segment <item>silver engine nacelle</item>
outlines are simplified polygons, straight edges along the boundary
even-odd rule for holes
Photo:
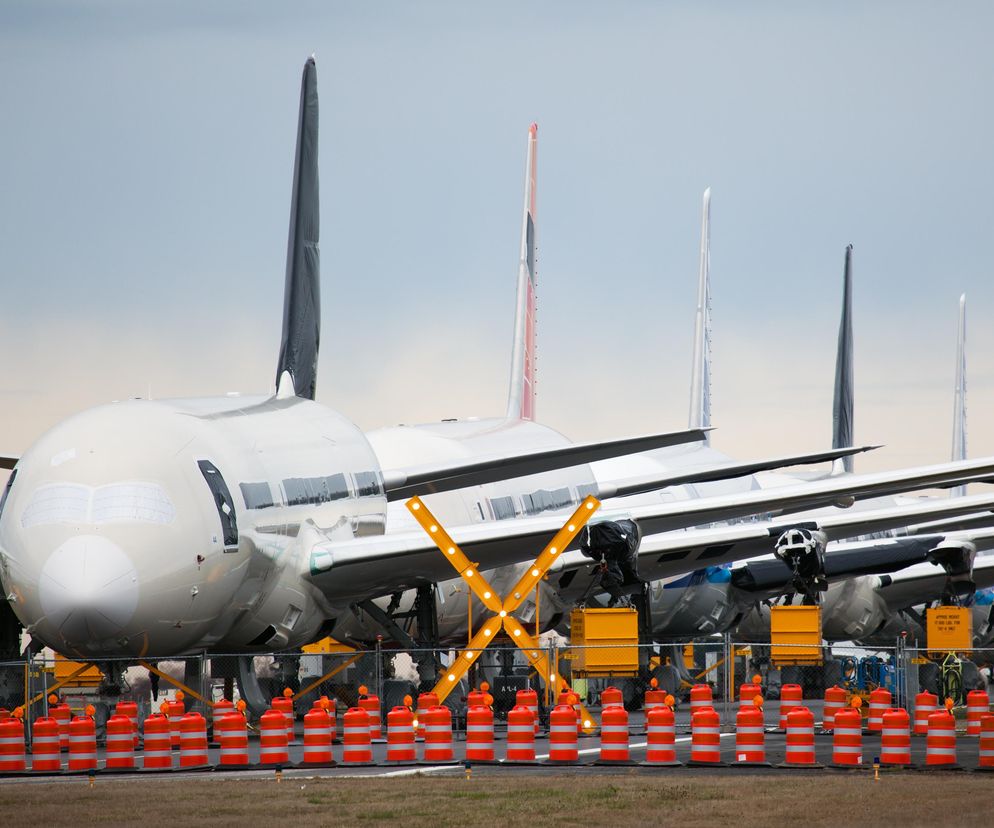
[[[875,576],[865,576],[830,585],[822,600],[823,637],[829,641],[857,640],[866,638],[876,633],[890,617],[888,606],[876,590],[880,580]]]

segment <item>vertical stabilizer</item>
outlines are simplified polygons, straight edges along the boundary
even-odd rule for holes
[[[846,247],[845,256],[843,302],[839,330],[834,390],[833,413],[833,448],[852,447],[854,438],[854,394],[853,361],[852,300],[852,254],[853,248],[851,244]],[[849,456],[836,461],[833,473],[845,472],[850,474],[853,470],[853,457]]]
[[[282,338],[276,380],[278,397],[298,396],[314,400],[320,332],[319,193],[318,170],[318,99],[315,60],[312,56],[306,62],[303,69],[288,241]]]
[[[711,307],[709,278],[710,256],[710,187],[704,191],[703,199],[698,295],[695,323],[694,343],[689,422],[689,428],[711,428],[711,364],[711,324],[710,315]],[[709,436],[705,436],[704,442],[709,443]]]
[[[523,216],[511,371],[507,413],[507,418],[533,420],[535,415],[535,387],[536,365],[535,341],[536,289],[537,278],[535,257],[536,241],[536,190],[537,124],[533,123],[529,128],[528,137]]]
[[[966,297],[964,293],[960,298],[959,305],[955,388],[954,394],[953,437],[951,459],[954,461],[965,460],[967,456],[966,407],[966,356],[965,352],[966,338]],[[967,494],[966,485],[956,487],[950,491],[952,496],[963,496]]]

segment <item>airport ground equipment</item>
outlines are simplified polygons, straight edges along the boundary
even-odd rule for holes
[[[971,736],[980,737],[982,717],[990,713],[990,701],[986,690],[974,690],[967,693],[967,734]]]
[[[549,740],[549,764],[575,764],[579,761],[576,721],[576,714],[572,706],[564,704],[558,704],[552,711],[550,715]]]
[[[372,764],[372,753],[369,717],[366,710],[360,707],[353,707],[346,711],[343,722],[343,764],[355,766]]]
[[[981,732],[979,740],[979,755],[978,770],[989,772],[994,770],[994,715],[987,715],[983,717],[981,725]]]
[[[836,686],[826,688],[824,696],[824,700],[822,720],[822,729],[826,731],[832,731],[834,724],[834,718],[835,714],[846,706],[848,699],[847,693],[843,688]]]
[[[881,765],[889,765],[906,766],[911,764],[911,751],[910,718],[907,712],[901,708],[893,708],[883,713],[883,724],[881,732],[881,742],[880,761]]]
[[[320,766],[327,767],[334,764],[332,752],[332,740],[329,715],[318,699],[304,717],[303,752],[303,764],[309,766]],[[410,735],[413,755],[413,728]]]
[[[583,678],[637,676],[639,668],[639,626],[638,611],[632,607],[597,608],[577,607],[570,612],[570,637],[573,675]]]
[[[410,498],[405,505],[417,521],[481,602],[493,615],[487,619],[432,690],[441,701],[445,699],[502,628],[512,641],[520,649],[547,687],[551,684],[554,690],[571,687],[552,667],[546,654],[513,615],[529,594],[589,520],[601,503],[596,497],[588,496],[567,520],[506,596],[501,599],[476,566],[467,557],[419,497]],[[584,712],[583,720],[593,725],[592,718]]]
[[[691,717],[691,765],[712,765],[721,764],[720,743],[720,720],[717,712],[712,707],[705,707],[694,712]]]
[[[97,766],[97,753],[95,723],[90,713],[74,717],[70,723],[70,740],[68,768],[70,772],[95,770]]]
[[[144,746],[143,753],[143,770],[163,770],[172,768],[172,757],[170,723],[167,715],[163,713],[155,713],[145,718],[143,725]]]
[[[25,734],[23,720],[18,716],[9,716],[0,721],[0,773],[16,772],[26,771]]]
[[[814,739],[814,717],[810,709],[804,706],[800,706],[791,710],[787,717],[786,738],[786,767],[803,767],[808,768],[819,767],[816,758]]]
[[[787,717],[790,712],[803,704],[803,689],[800,685],[794,684],[785,684],[781,686],[780,695],[780,715],[778,729],[785,732],[787,726]]]
[[[892,696],[889,690],[879,687],[871,692],[869,696],[869,709],[867,723],[868,731],[875,732],[880,732],[883,727],[883,716],[886,711],[891,708]]]
[[[386,760],[388,764],[412,764],[416,762],[414,715],[408,705],[396,705],[387,714],[387,745]]]
[[[135,765],[133,730],[131,720],[123,714],[115,714],[108,719],[106,725],[105,760],[105,767],[109,769],[133,769]]]
[[[926,739],[926,767],[955,767],[957,762],[956,751],[956,740],[955,719],[949,709],[942,709],[932,713],[929,717],[928,733]]]
[[[451,711],[448,707],[436,704],[425,711],[424,716],[424,740],[422,756],[422,761],[426,764],[440,764],[455,763],[454,755]]]
[[[510,763],[531,763],[535,761],[535,717],[530,708],[522,704],[518,704],[507,714],[507,724],[506,761]]]
[[[600,750],[598,764],[626,764],[630,763],[629,750],[629,716],[622,703],[616,703],[602,708]]]
[[[770,634],[772,661],[776,667],[821,665],[823,661],[821,607],[816,605],[795,606],[791,605],[777,605],[770,608]]]
[[[938,697],[930,692],[925,691],[918,693],[915,697],[914,718],[914,735],[927,735],[928,729],[928,719],[930,715],[938,709]]]
[[[262,715],[259,722],[260,735],[259,764],[266,766],[282,766],[289,763],[288,746],[286,729],[285,716],[282,711],[271,708]]]
[[[736,764],[743,765],[766,765],[765,750],[765,740],[764,713],[762,707],[762,697],[758,695],[746,705],[744,699],[736,715],[736,741],[735,750]]]
[[[32,732],[32,756],[31,771],[44,773],[60,772],[62,768],[58,724],[53,717],[40,717],[34,721]]]
[[[835,713],[833,732],[833,752],[832,765],[840,767],[857,767],[863,764],[862,751],[862,717],[858,709],[851,707],[847,707]]]
[[[220,765],[226,769],[248,768],[249,764],[249,756],[247,722],[241,711],[232,710],[223,713],[215,719],[214,730],[220,746]],[[148,743],[146,738],[146,751]]]

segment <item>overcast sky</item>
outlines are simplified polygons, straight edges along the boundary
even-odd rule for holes
[[[992,110],[994,6],[987,2],[438,3],[6,2],[0,5],[0,232],[3,451],[21,452],[46,428],[81,408],[129,396],[186,396],[272,388],[279,343],[291,172],[302,63],[316,52],[321,103],[323,331],[317,398],[367,427],[456,416],[501,414],[505,406],[527,126],[538,121],[539,419],[579,440],[686,426],[702,190],[712,186],[713,392],[716,446],[739,458],[828,447],[844,246],[855,244],[856,440],[888,444],[856,469],[938,462],[949,457],[957,302],[969,294],[970,455],[994,454],[994,325]]]

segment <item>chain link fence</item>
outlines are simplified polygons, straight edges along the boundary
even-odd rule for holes
[[[645,692],[655,688],[673,696],[679,722],[689,723],[691,689],[705,684],[725,726],[733,725],[741,687],[758,678],[760,692],[774,710],[784,685],[799,686],[802,700],[819,717],[826,687],[843,687],[850,698],[883,688],[891,692],[894,705],[912,709],[915,695],[924,689],[961,707],[969,690],[989,690],[994,650],[929,653],[901,645],[870,650],[852,645],[815,646],[798,657],[796,644],[788,655],[767,643],[734,641],[730,636],[683,645],[575,647],[552,635],[541,646],[539,664],[512,645],[498,642],[480,653],[463,675],[455,668],[466,652],[453,649],[398,650],[381,647],[365,651],[345,650],[325,653],[285,652],[262,655],[208,654],[184,658],[108,661],[86,666],[42,653],[28,660],[0,662],[0,714],[22,706],[29,722],[48,713],[50,693],[78,714],[93,704],[99,731],[120,700],[136,702],[140,720],[183,693],[185,710],[198,710],[210,719],[213,704],[222,699],[245,700],[253,720],[289,687],[299,718],[323,695],[334,701],[340,715],[357,704],[361,691],[379,697],[383,713],[441,682],[443,702],[452,709],[455,729],[463,729],[469,691],[486,683],[498,723],[505,720],[519,690],[535,689],[539,698],[540,718],[544,724],[565,683],[598,721],[602,694],[608,686],[620,689],[634,728],[642,726]]]

